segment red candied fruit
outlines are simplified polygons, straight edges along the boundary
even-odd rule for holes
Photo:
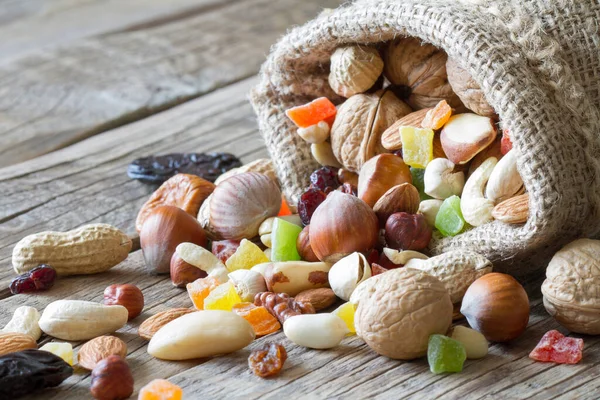
[[[33,279],[26,275],[22,275],[13,279],[9,287],[12,294],[29,293],[34,292],[38,290]]]
[[[508,128],[503,130],[503,135],[501,141],[501,152],[504,156],[505,155],[511,150],[513,145],[512,142]]]
[[[298,203],[298,212],[300,216],[302,222],[305,226],[310,224],[310,221],[314,212],[317,208],[326,198],[326,194],[322,191],[316,188],[309,188],[306,192],[302,194]]]
[[[583,339],[566,337],[557,330],[551,330],[545,334],[529,356],[533,360],[545,362],[552,362],[562,364],[577,364],[581,359],[584,346]]]
[[[46,290],[51,288],[54,284],[57,274],[55,269],[48,265],[42,264],[29,272],[29,277],[33,280],[35,285],[38,290]]]
[[[224,264],[232,254],[233,255],[239,246],[241,241],[233,240],[223,240],[221,241],[213,241],[212,243],[211,252]]]
[[[292,215],[292,213],[287,203],[283,197],[282,196],[282,200],[280,210],[278,214],[278,216],[285,216]]]
[[[341,184],[338,177],[338,168],[328,166],[324,166],[314,171],[310,176],[311,187],[316,188],[326,193],[328,193],[333,190],[337,189]]]

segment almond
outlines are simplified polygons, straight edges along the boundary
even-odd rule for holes
[[[337,297],[331,288],[320,288],[318,289],[311,289],[303,291],[296,295],[294,298],[296,301],[307,302],[311,304],[315,309],[317,311],[327,308],[334,304],[337,299]]]
[[[82,367],[89,370],[93,370],[97,363],[110,356],[115,355],[125,358],[127,354],[127,344],[118,338],[113,336],[100,336],[85,343],[78,352],[78,364]]]
[[[139,326],[138,331],[138,335],[142,338],[146,340],[151,340],[155,333],[161,328],[168,323],[186,314],[190,313],[195,312],[195,310],[184,308],[176,308],[161,312],[160,312],[151,317],[146,320]]]
[[[529,198],[527,193],[513,197],[502,202],[495,206],[492,212],[492,216],[499,221],[511,224],[517,224],[524,223],[527,221],[529,214]]]
[[[22,333],[6,332],[7,333],[0,333],[0,356],[10,353],[16,352],[28,349],[37,349],[37,344],[35,340],[30,336]]]
[[[410,126],[418,128],[422,128],[422,122],[427,113],[432,108],[426,108],[411,113],[398,120],[384,131],[381,138],[382,145],[385,149],[393,151],[401,149],[402,147],[399,131],[399,126]]]

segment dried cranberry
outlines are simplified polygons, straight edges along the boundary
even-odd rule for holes
[[[338,177],[338,169],[334,167],[324,166],[313,172],[310,177],[311,187],[317,188],[326,193],[327,193],[338,188],[341,184]]]
[[[46,264],[42,264],[29,272],[30,278],[34,281],[35,285],[38,290],[46,290],[51,288],[54,284],[57,274],[54,268]]]
[[[25,274],[17,277],[13,279],[9,287],[12,294],[16,294],[34,292],[38,290],[36,287],[35,282],[27,275],[29,274]]]
[[[326,194],[322,191],[316,188],[309,188],[306,192],[302,194],[298,203],[298,212],[302,221],[303,225],[309,225],[311,217],[316,209],[326,198]]]

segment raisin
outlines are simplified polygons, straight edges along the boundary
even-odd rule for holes
[[[309,188],[306,192],[302,194],[298,203],[298,212],[300,216],[302,222],[305,226],[310,224],[310,220],[313,214],[316,209],[326,198],[326,194],[322,191],[316,188]]]
[[[41,264],[41,265],[33,269],[29,272],[29,276],[33,281],[37,290],[46,290],[51,288],[54,284],[57,274],[55,269],[50,266],[45,264]]]
[[[279,374],[287,358],[287,353],[283,345],[275,343],[269,343],[259,349],[252,351],[248,359],[249,368],[253,371],[254,374],[263,378],[274,376]]]
[[[61,358],[49,352],[32,349],[22,351],[8,354],[0,357],[0,399],[11,399],[26,395],[50,387],[55,387],[73,374],[73,368]]]
[[[217,177],[231,169],[239,167],[242,165],[241,161],[232,154],[211,152],[212,153],[176,153],[158,156],[151,156],[134,160],[128,167],[127,173],[130,178],[149,183],[162,183],[171,177],[179,173],[185,173],[199,176],[211,182],[215,181]]]
[[[324,166],[313,172],[310,176],[311,187],[316,188],[326,193],[327,193],[338,188],[341,184],[338,177],[338,169],[334,167]]]
[[[12,280],[9,287],[12,294],[28,293],[37,291],[35,283],[28,275],[29,274],[25,274],[17,277]]]

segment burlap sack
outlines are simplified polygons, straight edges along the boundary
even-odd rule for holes
[[[524,226],[511,226],[498,222],[489,223],[453,238],[435,240],[431,246],[432,254],[467,247],[490,258],[500,270],[506,270],[516,275],[528,273],[543,265],[557,247],[578,236],[594,236],[600,230],[600,151],[599,123],[600,83],[600,4],[597,0],[451,1],[427,0],[365,0],[347,4],[333,11],[326,10],[314,20],[291,31],[274,46],[261,71],[261,81],[251,94],[261,131],[287,196],[293,203],[308,185],[308,176],[318,166],[312,158],[307,144],[295,133],[296,129],[284,114],[284,110],[320,96],[336,97],[327,84],[329,57],[337,46],[352,43],[377,43],[391,40],[399,36],[414,36],[443,49],[469,71],[485,92],[487,99],[500,116],[504,127],[509,129],[518,153],[518,167],[530,196],[530,218]]]

